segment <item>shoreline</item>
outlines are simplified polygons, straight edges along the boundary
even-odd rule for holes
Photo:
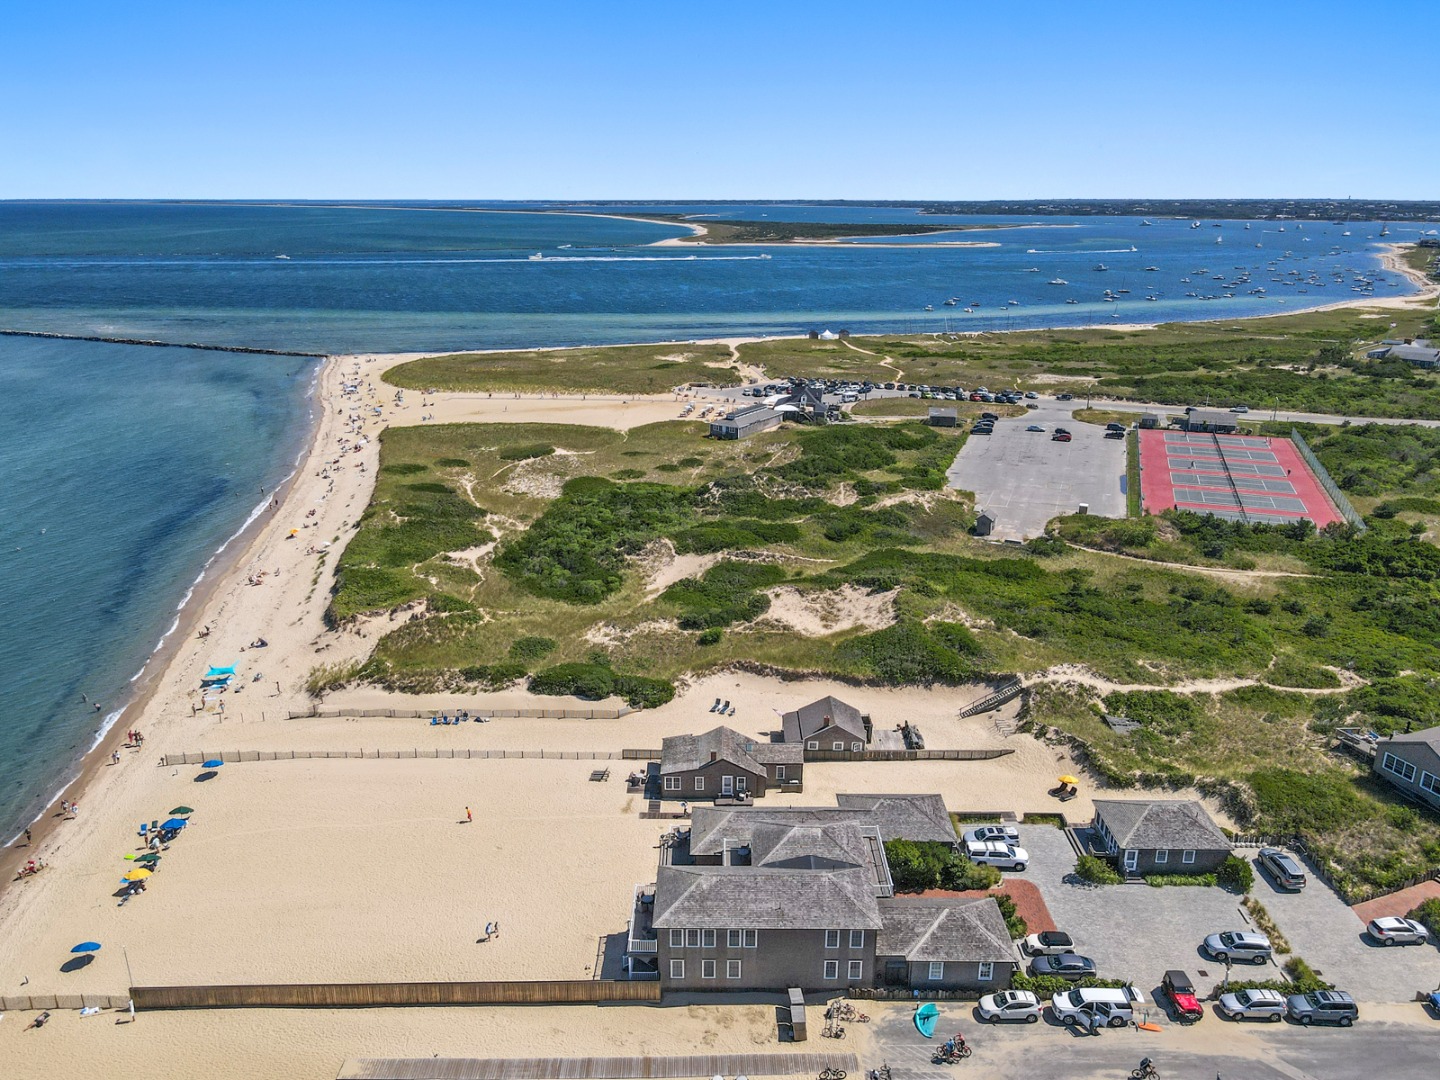
[[[306,395],[309,406],[309,432],[288,472],[265,500],[252,509],[244,522],[210,555],[176,607],[174,618],[129,683],[127,693],[119,707],[106,714],[89,747],[65,766],[58,785],[30,821],[17,823],[18,832],[5,840],[0,856],[0,900],[16,881],[14,874],[30,855],[58,832],[65,820],[57,809],[62,798],[89,802],[96,780],[108,766],[111,754],[127,747],[118,723],[123,716],[143,714],[168,676],[171,664],[224,583],[251,551],[264,532],[267,505],[275,498],[284,506],[308,457],[313,453],[323,421],[323,410],[316,408],[316,400],[330,358],[326,357],[316,371]],[[22,842],[26,828],[31,829],[32,839],[28,845]]]

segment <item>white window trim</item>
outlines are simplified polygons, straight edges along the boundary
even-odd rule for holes
[[[748,777],[743,774],[735,776],[735,788],[737,793],[745,793],[748,789]]]
[[[826,980],[834,980],[839,978],[839,962],[835,960],[825,960],[823,967],[823,978]]]
[[[806,743],[806,748],[812,750],[819,750],[819,744],[818,740],[811,740]]]
[[[754,929],[744,929],[743,934],[744,948],[754,948],[758,947],[758,931]]]
[[[929,962],[927,978],[928,981],[941,981],[944,977],[944,962]]]
[[[1196,850],[1192,849],[1186,849],[1182,851],[1182,863],[1187,865],[1196,863]]]
[[[1440,795],[1440,777],[1422,769],[1418,785],[1421,789],[1435,794]]]
[[[831,748],[835,751],[844,751],[845,746],[843,741],[834,741]]]
[[[742,962],[737,959],[727,960],[727,971],[726,978],[729,980],[739,980],[742,976]]]
[[[1411,763],[1387,751],[1382,758],[1382,768],[1407,782],[1414,782],[1416,774],[1416,767]]]
[[[716,961],[713,959],[704,959],[702,962],[702,968],[701,975],[702,979],[712,979],[716,978]]]
[[[994,977],[994,962],[980,962],[978,968],[978,973],[977,977],[978,981],[986,982],[993,981]]]
[[[786,765],[777,765],[775,768],[775,779],[778,781],[783,781],[786,777]]]
[[[1155,858],[1154,860],[1157,865],[1168,863],[1170,853],[1168,849],[1157,849],[1155,853]]]
[[[703,792],[705,789],[705,778],[702,776],[695,776],[694,789],[697,792]]]
[[[683,979],[685,976],[685,964],[683,959],[671,959],[670,964],[670,979]]]
[[[864,743],[856,741],[852,743],[851,746],[852,751],[857,752],[862,752],[864,748]]]
[[[685,932],[686,936],[686,948],[699,948],[701,939],[699,928],[687,928]]]
[[[863,948],[865,943],[865,930],[850,930],[849,943],[850,948],[855,949]]]
[[[701,947],[712,949],[716,947],[716,931],[713,929],[702,929],[702,940]]]
[[[675,775],[666,775],[663,779],[663,786],[665,791],[677,791],[682,790],[682,777]]]
[[[670,929],[670,948],[684,948],[684,929]]]
[[[827,949],[836,949],[840,948],[840,929],[825,930],[824,947]]]
[[[849,960],[848,965],[847,978],[850,980],[859,980],[863,978],[863,960]]]

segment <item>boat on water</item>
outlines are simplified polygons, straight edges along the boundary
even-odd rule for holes
[[[1037,273],[1042,271],[1037,267],[1031,267],[1027,268],[1025,272],[1030,273]]]
[[[1104,272],[1108,270],[1108,268],[1104,263],[1100,263],[1091,268],[1096,272]]]
[[[1070,298],[1065,301],[1066,303],[1071,305],[1078,304],[1078,300],[1074,299],[1075,298]]]
[[[924,310],[927,312],[933,312],[933,305],[925,305]]]
[[[284,260],[289,261],[291,257],[286,254],[278,254],[274,257],[278,260]]]
[[[1140,224],[1142,227],[1151,226],[1153,223],[1147,219],[1142,219]]]
[[[1223,236],[1216,236],[1215,243],[1219,244],[1223,243]]]
[[[944,300],[943,305],[952,307],[957,305],[957,301],[954,297]]]
[[[544,259],[543,253],[537,252],[527,257],[529,261],[540,261]]]
[[[1060,278],[1049,280],[1048,284],[1052,285],[1063,286],[1068,284],[1067,280]]]
[[[1157,272],[1161,269],[1157,266],[1148,266],[1143,269],[1148,272]]]
[[[1198,221],[1193,221],[1191,225],[1191,229],[1197,229],[1201,227],[1201,223]]]

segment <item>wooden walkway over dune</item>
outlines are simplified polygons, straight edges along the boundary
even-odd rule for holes
[[[678,1056],[594,1057],[507,1059],[458,1058],[348,1058],[336,1080],[672,1080],[676,1078],[755,1076],[817,1075],[824,1068],[840,1068],[854,1075],[858,1064],[854,1054],[806,1053],[757,1053]]]

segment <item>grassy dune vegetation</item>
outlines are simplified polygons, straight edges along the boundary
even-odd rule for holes
[[[728,346],[713,344],[665,344],[490,353],[465,353],[426,358],[401,364],[385,372],[385,380],[393,385],[418,390],[530,393],[539,392],[648,394],[667,392],[676,386],[691,383],[707,383],[719,386],[737,385],[740,380]]]

